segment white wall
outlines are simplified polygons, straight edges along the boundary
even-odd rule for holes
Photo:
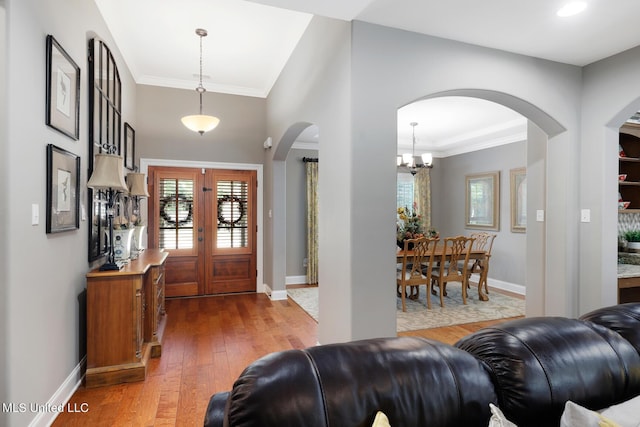
[[[7,143],[3,155],[6,191],[3,198],[3,223],[11,224],[6,234],[7,249],[3,254],[7,313],[6,322],[1,322],[6,331],[6,345],[1,346],[8,354],[2,383],[6,386],[6,402],[43,404],[64,402],[81,374],[77,368],[85,352],[84,303],[85,274],[89,269],[87,258],[87,221],[81,221],[79,230],[47,235],[45,231],[46,144],[51,143],[81,156],[80,201],[86,207],[87,129],[88,108],[87,53],[87,40],[96,34],[105,40],[114,53],[122,81],[123,93],[123,120],[134,122],[135,89],[133,81],[93,2],[82,0],[7,0],[8,47],[6,52],[9,81],[6,88],[6,101],[10,107],[3,116],[6,120]],[[74,141],[45,125],[45,38],[51,33],[81,69],[80,116],[80,141]],[[25,426],[35,419],[41,426],[55,414],[11,413],[3,426]],[[39,204],[40,225],[31,226],[31,204]]]

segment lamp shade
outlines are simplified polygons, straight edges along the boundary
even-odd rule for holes
[[[127,181],[129,188],[129,196],[149,197],[148,190],[147,192],[146,178],[145,174],[141,173],[127,173]]]
[[[189,129],[195,132],[202,134],[208,131],[212,130],[219,124],[220,120],[219,118],[212,116],[205,115],[199,114],[201,115],[194,115],[186,116],[181,119],[182,123]]]
[[[433,162],[433,157],[431,153],[423,153],[421,157],[424,164],[430,166]]]
[[[89,188],[100,190],[103,189],[109,189],[126,192],[128,189],[124,180],[123,167],[123,160],[120,156],[108,154],[95,154],[94,167],[93,172],[87,184]]]

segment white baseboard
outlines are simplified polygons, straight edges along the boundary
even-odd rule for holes
[[[306,275],[302,275],[298,276],[286,276],[285,281],[285,285],[289,285],[306,284],[307,280]]]
[[[264,293],[268,295],[271,300],[286,300],[287,298],[287,291],[285,290],[273,290],[266,284],[263,285],[264,289]]]
[[[70,406],[68,402],[81,384],[83,377],[83,368],[86,364],[86,355],[73,370],[63,383],[49,400],[46,405],[47,410],[39,411],[38,414],[29,425],[29,427],[47,427],[51,425],[61,411],[72,411],[77,412],[91,410],[88,406],[80,404]]]
[[[525,286],[499,280],[490,278],[488,278],[488,285],[491,287],[502,290],[514,293],[519,295],[526,296],[526,288]],[[479,279],[479,275],[474,273],[471,277],[471,280],[477,283]]]

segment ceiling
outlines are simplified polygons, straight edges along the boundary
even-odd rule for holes
[[[508,0],[347,0],[180,0],[95,0],[136,82],[142,84],[191,89],[197,87],[199,68],[199,41],[194,29],[205,28],[210,34],[203,39],[203,85],[209,91],[259,97],[266,97],[314,14],[348,21],[358,20],[574,65],[583,66],[636,46],[640,44],[640,28],[637,23],[637,0],[585,0],[588,6],[584,13],[568,18],[557,18],[556,11],[570,0],[539,0],[528,2]],[[401,109],[398,114],[398,134],[400,150],[411,146],[411,121],[416,121],[416,144],[420,149],[433,151],[437,157],[458,153],[471,143],[480,143],[482,130],[502,141],[508,139],[506,128],[513,127],[513,136],[522,131],[522,117],[500,106],[468,98],[452,97],[431,99]],[[446,114],[456,125],[435,127],[446,119],[433,114]],[[303,139],[312,140],[318,129],[313,129]]]

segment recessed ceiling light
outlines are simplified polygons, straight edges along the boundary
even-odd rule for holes
[[[587,2],[578,1],[572,2],[565,5],[560,9],[558,10],[557,15],[560,17],[567,17],[575,15],[585,10],[587,6]]]

